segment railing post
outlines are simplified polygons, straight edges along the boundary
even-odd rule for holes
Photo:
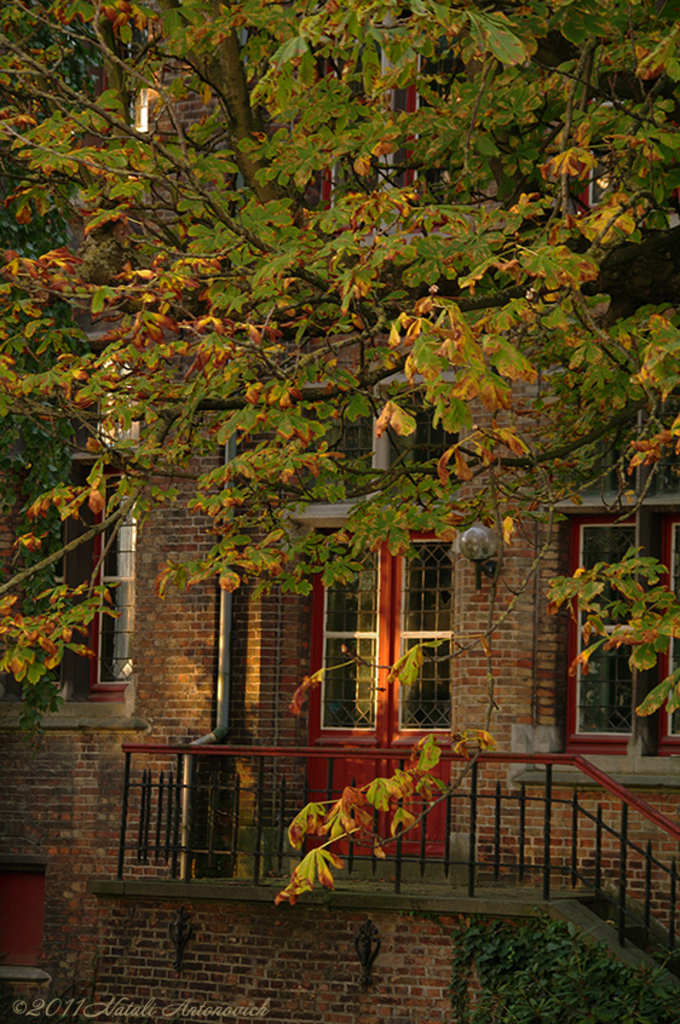
[[[449,876],[451,849],[450,851],[451,828],[451,819],[452,815],[451,806],[452,797],[450,792],[446,797],[445,828],[444,868],[445,877],[447,880]]]
[[[594,886],[596,895],[599,896],[601,892],[601,856],[602,834],[602,805],[598,804],[596,820],[595,853],[595,884]]]
[[[162,770],[159,775],[157,809],[157,817],[155,837],[154,861],[157,865],[160,856],[162,827],[163,809],[164,773]]]
[[[677,880],[676,861],[674,857],[671,865],[670,880],[669,909],[669,925],[668,929],[669,939],[669,949],[673,950],[675,946],[675,927],[676,905],[676,884]]]
[[[143,846],[146,806],[146,794],[147,770],[144,768],[140,785],[139,816],[137,842],[137,861],[142,863],[143,857]]]
[[[648,943],[650,924],[651,906],[651,879],[652,857],[652,848],[651,839],[646,843],[645,862],[645,888],[644,911],[644,941],[646,946]]]
[[[625,946],[626,894],[627,843],[627,828],[628,808],[626,803],[622,801],[621,816],[620,851],[619,867],[618,912],[618,942],[621,947]]]
[[[237,872],[239,867],[239,852],[238,847],[240,820],[240,809],[241,779],[236,761],[234,761],[234,793],[232,823],[232,839],[231,837],[233,863]]]
[[[347,864],[348,874],[352,875],[354,867],[354,840],[353,835],[350,835],[348,841],[348,849]],[[353,775],[351,783],[352,788],[356,788],[356,780]]]
[[[125,752],[124,779],[124,786],[119,844],[117,877],[120,881],[123,876],[127,820],[129,792],[129,788],[131,761],[131,752]]]
[[[173,819],[174,775],[171,769],[168,776],[167,795],[167,806],[164,857],[166,866],[170,860],[171,843]]]
[[[477,804],[478,761],[473,764],[471,775],[470,805],[469,846],[468,877],[468,897],[474,897],[475,893],[476,846]]]
[[[501,789],[500,782],[497,782],[495,789],[495,804],[494,827],[494,880],[498,881],[500,870],[500,837],[501,815]]]
[[[190,753],[184,756],[184,765],[182,796],[181,840],[180,865],[180,877],[182,881],[189,882],[191,875],[191,819],[193,802],[192,797],[192,792],[194,777],[194,758]]]
[[[402,825],[400,822],[396,831],[396,853],[395,876],[395,893],[398,894],[401,892],[402,868],[402,846],[403,842],[402,835]],[[398,761],[400,771],[403,771],[404,761],[402,760]],[[398,807],[403,807],[403,802],[400,798],[398,802]]]
[[[286,784],[286,779],[284,774],[281,779],[280,788],[278,823],[277,854],[278,870],[281,871],[283,859],[283,853],[285,829]]]
[[[147,776],[145,795],[144,827],[143,842],[143,860],[146,865],[149,859],[149,838],[151,819],[152,789],[153,789],[152,780],[152,773],[149,769]]]
[[[177,769],[175,781],[174,802],[174,815],[173,832],[172,855],[171,876],[173,879],[177,877],[180,837],[181,796],[184,777],[184,759],[182,754],[178,753],[177,758]]]
[[[543,899],[547,902],[550,898],[550,880],[551,858],[551,837],[552,765],[547,763],[546,768],[544,807],[544,839],[543,862]]]
[[[424,796],[421,800],[421,827],[420,850],[420,877],[423,878],[426,864],[426,829],[427,825],[426,804]]]
[[[326,799],[330,803],[333,799],[334,767],[334,758],[329,756],[327,767],[327,776]]]
[[[519,838],[519,881],[523,880],[525,864],[525,839],[526,817],[526,802],[525,783],[521,782],[519,801],[520,809]]]
[[[572,888],[575,888],[577,879],[577,868],[578,866],[577,853],[578,817],[578,799],[577,792],[575,789],[572,800],[572,818],[571,841],[571,876]]]
[[[262,824],[263,785],[264,777],[264,758],[262,755],[259,759],[257,778],[256,800],[255,805],[255,835],[253,859],[253,885],[259,885],[260,875]]]

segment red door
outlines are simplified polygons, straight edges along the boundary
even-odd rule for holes
[[[309,800],[336,799],[346,785],[362,786],[377,776],[391,776],[401,765],[408,765],[411,749],[420,738],[434,731],[446,742],[450,729],[450,653],[453,622],[453,563],[449,543],[423,538],[415,541],[417,556],[408,559],[390,555],[385,544],[379,553],[368,553],[361,569],[349,583],[324,590],[319,584],[315,596],[313,623],[313,669],[324,668],[322,683],[310,698],[310,744],[328,749],[329,757],[308,761]],[[438,647],[428,648],[418,681],[408,688],[388,679],[390,666],[409,648],[420,642],[439,641]],[[442,808],[428,817],[426,840],[431,850],[442,845],[444,813]],[[420,846],[420,828],[408,832],[408,847]],[[366,756],[353,756],[342,751],[350,747],[366,750]],[[422,810],[419,797],[409,807],[414,814]]]

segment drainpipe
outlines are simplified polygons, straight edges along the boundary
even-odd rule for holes
[[[220,597],[217,686],[216,695],[216,717],[215,726],[210,733],[193,741],[190,746],[194,747],[222,742],[227,735],[229,727],[231,676],[231,644],[233,609],[233,594],[221,589]],[[225,466],[233,459],[236,453],[235,437],[231,437],[225,446],[224,459]]]

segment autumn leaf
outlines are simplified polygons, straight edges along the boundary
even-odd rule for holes
[[[102,513],[106,505],[106,501],[104,495],[97,487],[93,487],[90,492],[88,499],[88,508],[96,515]]]
[[[419,740],[412,749],[411,756],[411,761],[415,764],[419,771],[425,772],[429,771],[439,763],[441,756],[441,750],[432,734],[429,735]]]
[[[319,685],[323,678],[324,670],[322,667],[310,676],[304,676],[302,682],[295,690],[291,701],[289,705],[289,712],[296,717],[300,715],[309,691]]]
[[[472,754],[477,751],[494,750],[496,746],[496,742],[492,735],[485,730],[475,729],[469,729],[454,737],[457,741],[454,746],[454,753],[463,757],[468,761]]]
[[[473,479],[473,473],[458,448],[456,448],[454,453],[455,463],[455,471],[458,478],[464,481],[468,481]]]
[[[663,706],[673,692],[677,689],[680,673],[676,670],[673,674],[665,679],[651,690],[640,704],[635,709],[637,715],[641,717],[649,716]]]
[[[416,428],[416,420],[412,415],[401,408],[395,402],[389,401],[385,405],[376,422],[375,430],[377,438],[382,436],[389,426],[400,436],[406,436],[412,434]]]

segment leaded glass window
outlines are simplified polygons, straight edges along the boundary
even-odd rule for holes
[[[439,459],[450,446],[455,443],[456,435],[447,432],[440,423],[434,427],[431,409],[420,409],[415,413],[416,429],[412,434],[400,437],[394,436],[394,443],[399,454],[404,453],[405,461],[410,462],[425,462],[434,459]]]
[[[355,574],[351,582],[327,589],[325,597],[325,617],[323,703],[322,723],[324,728],[351,729],[370,729],[375,727],[376,688],[378,633],[378,602],[379,564],[377,556],[369,555],[360,571]]]
[[[132,672],[132,646],[134,615],[134,589],[136,542],[136,523],[133,517],[127,517],[115,533],[107,536],[103,565],[102,583],[108,587],[111,604],[106,606],[116,615],[100,614],[100,624],[99,681],[104,684],[126,681]]]
[[[403,729],[438,729],[449,728],[451,719],[450,655],[450,637],[453,626],[453,566],[450,543],[416,542],[417,555],[404,562],[402,629],[402,653],[422,641],[439,638],[444,640],[437,648],[427,650],[418,681],[409,687],[402,687],[400,698],[400,724]]]
[[[578,731],[582,733],[630,733],[632,721],[632,677],[628,662],[629,650],[624,646],[617,649],[606,651],[601,648],[590,658],[587,675],[579,672],[578,687]],[[629,524],[588,524],[581,527],[580,565],[587,569],[599,562],[612,563],[620,561],[628,549],[635,544],[635,527]],[[579,652],[583,647],[582,633],[579,628]],[[586,618],[582,614],[580,626]]]

